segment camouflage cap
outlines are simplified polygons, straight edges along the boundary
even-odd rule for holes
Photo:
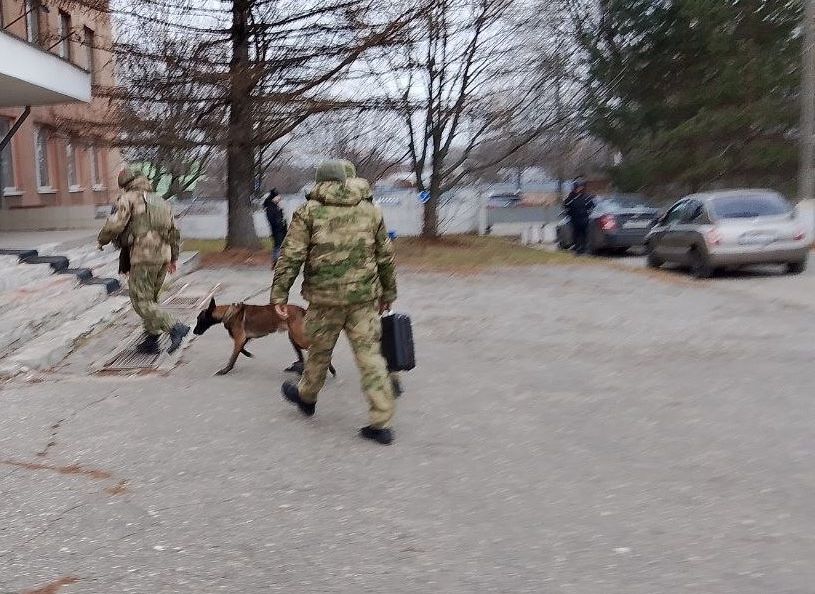
[[[351,161],[347,160],[342,160],[345,169],[346,177],[349,178],[353,178],[357,177],[357,173],[355,165]]]
[[[345,182],[347,177],[345,167],[342,161],[336,160],[324,160],[318,165],[316,173],[315,182],[317,183],[331,181]]]
[[[125,188],[138,177],[140,173],[131,168],[126,167],[119,173],[118,178],[118,184],[120,188]]]

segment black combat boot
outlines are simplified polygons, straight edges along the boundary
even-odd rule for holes
[[[155,354],[159,353],[159,335],[155,335],[147,334],[145,338],[137,346],[136,344],[135,350],[140,353],[149,354]]]
[[[314,415],[316,410],[316,404],[304,402],[300,396],[297,384],[290,382],[285,382],[283,385],[281,390],[283,395],[286,400],[296,405],[304,415],[309,417]]]
[[[360,429],[359,433],[362,438],[371,440],[383,445],[388,445],[392,443],[393,439],[393,431],[389,428],[375,428],[371,426],[367,426]]]
[[[167,352],[172,353],[178,349],[187,335],[190,331],[190,327],[181,323],[175,323],[169,332],[170,340],[171,342]]]

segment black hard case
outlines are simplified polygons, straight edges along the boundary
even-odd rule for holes
[[[413,337],[410,317],[406,314],[392,313],[381,317],[382,335],[382,352],[388,364],[388,369],[392,372],[412,370],[415,366],[415,358]]]

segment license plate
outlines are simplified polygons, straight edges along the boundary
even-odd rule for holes
[[[630,228],[634,229],[634,228],[638,229],[647,228],[651,222],[647,221],[628,221],[623,224],[623,228]]]
[[[739,243],[743,245],[766,245],[774,242],[777,238],[773,235],[767,234],[752,234],[748,235],[744,235],[740,238]]]

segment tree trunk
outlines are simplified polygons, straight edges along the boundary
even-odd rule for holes
[[[438,209],[437,211],[440,190],[437,176],[434,171],[431,175],[430,186],[428,189],[430,193],[430,200],[424,205],[422,237],[427,238],[434,238],[438,237]]]
[[[227,156],[227,181],[228,223],[226,249],[243,248],[257,251],[261,246],[254,225],[251,201],[255,157],[251,141],[253,130],[253,118],[250,99],[251,85],[249,81],[249,41],[248,18],[250,7],[249,0],[234,0],[232,10],[232,57],[230,63],[229,115]]]

